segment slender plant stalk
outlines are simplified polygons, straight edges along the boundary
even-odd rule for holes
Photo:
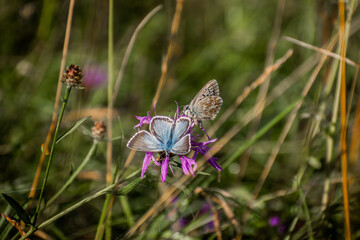
[[[105,199],[105,200],[101,214],[97,228],[96,234],[95,236],[95,240],[99,240],[102,239],[104,227],[104,222],[106,218],[107,212],[108,211],[110,211],[109,207],[111,200],[111,196],[110,198],[108,194]]]
[[[112,122],[113,116],[113,104],[112,98],[114,85],[113,66],[113,21],[114,17],[113,15],[114,11],[113,8],[114,2],[113,0],[109,0],[109,5],[108,28],[108,89],[107,87],[108,93],[108,110],[107,117],[108,121],[107,128],[107,135],[108,139],[112,139],[112,130],[113,126]],[[111,184],[113,180],[112,175],[112,141],[107,141],[107,155],[106,160],[107,158],[106,164],[107,162],[106,181],[107,185]],[[111,211],[105,223],[106,225],[106,235],[104,239],[111,240]],[[106,199],[110,198],[106,195]]]
[[[128,226],[131,227],[134,223],[134,219],[132,214],[130,205],[127,196],[121,196],[119,197],[120,203],[121,205],[125,216],[127,220]]]
[[[126,50],[118,76],[115,84],[115,88],[113,92],[112,99],[109,105],[113,107],[118,92],[128,59],[134,43],[139,32],[143,27],[150,19],[153,16],[163,7],[160,5],[155,8],[146,15],[145,17],[140,23],[136,29],[133,34]],[[107,214],[108,212],[109,214],[114,200],[114,196],[112,196],[110,202],[107,198],[105,201],[103,211],[100,218],[96,234],[96,239],[100,239],[102,235],[103,230],[102,226]],[[118,177],[117,184],[119,184],[122,177],[134,156],[136,151],[132,150],[129,155]]]
[[[345,32],[346,28],[345,23],[345,5],[344,0],[339,0],[340,35],[340,54],[342,58],[340,62],[341,81],[340,98],[341,133],[340,134],[340,152],[341,156],[342,176],[343,198],[344,211],[345,223],[345,239],[350,240],[351,238],[350,218],[349,209],[349,196],[348,192],[347,169],[347,149],[346,132],[347,128],[346,115],[346,65],[344,59],[346,56],[346,46],[345,42],[346,36]]]
[[[60,99],[62,82],[61,84],[62,75],[65,67],[65,65],[68,49],[70,34],[72,19],[75,0],[70,0],[68,15],[66,28],[64,40],[63,50],[60,69],[56,94],[53,112],[52,120],[45,142],[44,147],[36,171],[29,195],[28,197],[31,199],[35,197],[35,194],[40,175],[45,158],[47,150],[51,140],[51,137],[54,131],[57,120],[57,114],[59,101]],[[32,202],[29,202],[28,209],[32,204]]]
[[[92,157],[96,151],[96,146],[97,148],[98,141],[94,139],[93,143],[88,153],[76,170],[73,173],[68,180],[56,194],[48,201],[47,206],[48,206],[56,200],[66,189],[74,180],[75,178],[85,166],[89,161]]]
[[[308,234],[308,238],[311,240],[315,239],[313,237],[311,222],[311,218],[307,203],[306,204],[306,199],[304,194],[301,188],[300,181],[299,179],[298,181],[298,188],[299,196],[301,200],[306,219]]]
[[[281,30],[281,26],[286,0],[278,0],[278,4],[273,27],[272,34],[267,47],[267,51],[265,63],[265,69],[271,65],[273,65],[274,61],[274,57],[277,45],[279,40]],[[265,103],[263,100],[266,98],[270,84],[271,74],[269,74],[264,82],[260,87],[256,102],[256,106],[254,109],[255,112],[258,108],[261,112],[259,115],[253,122],[250,127],[250,129],[247,135],[246,140],[251,139],[255,134],[260,124],[262,116],[262,113],[265,107]],[[240,162],[240,178],[244,177],[248,163],[250,157],[252,152],[252,147],[250,147],[243,155]]]
[[[71,91],[71,87],[68,86],[65,91],[65,95],[64,96],[62,105],[55,130],[53,139],[50,153],[46,170],[45,175],[42,186],[38,201],[37,208],[35,213],[35,217],[33,223],[35,226],[37,215],[39,214],[41,203],[43,196],[44,190],[46,186],[50,170],[55,148],[57,137],[61,122],[69,96]],[[45,148],[44,151],[46,151]]]

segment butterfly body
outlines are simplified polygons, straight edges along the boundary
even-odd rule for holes
[[[186,154],[190,151],[191,145],[190,138],[190,134],[186,134],[191,124],[191,120],[187,117],[180,117],[174,123],[174,120],[168,117],[164,116],[156,116],[151,119],[149,127],[150,132],[143,130],[136,133],[129,141],[127,145],[129,148],[140,151],[151,152],[164,152],[168,155],[173,154],[182,155]]]
[[[217,81],[214,79],[208,82],[196,95],[189,104],[184,107],[183,112],[188,117],[192,118],[197,125],[201,126],[202,120],[214,120],[219,111],[223,102],[222,98],[219,95],[219,87]]]

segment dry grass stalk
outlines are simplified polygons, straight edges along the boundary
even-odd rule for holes
[[[0,215],[6,219],[10,224],[18,230],[21,236],[25,236],[26,234],[26,233],[21,225],[21,224],[16,221],[12,219],[6,215],[2,213],[0,213]],[[28,238],[26,238],[26,240],[31,240]]]
[[[276,11],[274,24],[270,40],[268,44],[266,57],[265,64],[265,68],[273,64],[274,60],[275,51],[280,37],[281,27],[285,6],[286,0],[279,0],[278,2],[277,11]],[[255,106],[260,109],[261,113],[253,122],[251,125],[247,135],[246,140],[247,141],[253,137],[256,133],[261,121],[263,111],[265,107],[265,103],[264,99],[265,99],[268,93],[270,83],[271,73],[260,87]],[[240,178],[244,177],[250,156],[252,151],[252,147],[248,148],[242,155],[243,156],[240,163]]]
[[[337,54],[322,48],[316,47],[304,42],[298,40],[290,37],[285,36],[284,39],[288,41],[296,44],[306,48],[314,50],[322,54],[327,55],[333,58],[340,60],[345,60],[346,63],[352,66],[357,67],[359,66],[353,61],[347,58],[341,56]]]
[[[263,170],[259,178],[259,180],[257,184],[253,193],[253,198],[256,199],[268,175],[277,156],[280,150],[281,146],[285,139],[294,121],[301,106],[302,106],[303,100],[301,100],[296,106],[291,113],[288,119],[278,140],[277,143],[269,157]],[[310,89],[314,82],[327,58],[327,55],[323,55],[319,63],[313,72],[305,86],[301,94],[302,97],[305,97],[308,93]]]
[[[225,213],[227,217],[230,221],[234,227],[236,231],[236,234],[235,238],[236,240],[240,240],[241,238],[241,233],[240,226],[235,216],[235,215],[228,204],[227,203],[222,197],[217,197],[213,196],[212,198],[214,202],[215,202],[221,206],[223,208]]]
[[[252,91],[265,82],[265,81],[270,74],[275,71],[285,62],[290,58],[293,53],[293,49],[291,49],[287,51],[287,52],[284,56],[276,61],[273,65],[266,67],[263,73],[253,82],[243,90],[242,94],[238,96],[234,103],[229,107],[213,125],[208,132],[209,137],[214,135],[214,134],[218,129],[229,117],[238,107],[249,95]]]
[[[347,148],[346,133],[347,129],[346,112],[346,66],[345,62],[346,56],[346,37],[345,12],[345,5],[344,0],[339,0],[339,7],[340,29],[339,28],[340,36],[340,52],[341,56],[340,65],[341,82],[340,97],[340,112],[341,118],[340,147],[342,176],[343,198],[344,211],[345,223],[345,239],[350,240],[351,238],[350,218],[349,209],[349,197],[348,193],[347,172]]]
[[[45,159],[46,152],[48,152],[49,145],[56,126],[57,120],[57,116],[58,108],[61,92],[62,83],[61,81],[63,73],[65,66],[66,59],[68,51],[69,40],[70,36],[72,19],[73,15],[74,6],[75,0],[70,0],[67,22],[64,41],[63,50],[60,68],[59,73],[58,82],[55,100],[51,124],[46,138],[44,146],[44,150],[41,155],[36,171],[32,185],[30,191],[28,198],[33,199],[35,196],[37,186],[42,169],[43,164]],[[32,201],[30,201],[28,207],[29,209],[32,204]]]
[[[176,3],[176,7],[174,17],[172,23],[171,29],[169,47],[168,45],[167,53],[164,58],[162,62],[161,71],[161,75],[157,89],[154,97],[152,101],[151,107],[155,107],[157,102],[158,102],[160,95],[166,80],[167,72],[168,68],[168,64],[172,56],[175,45],[175,38],[177,34],[179,28],[180,22],[183,6],[184,0],[177,0]]]

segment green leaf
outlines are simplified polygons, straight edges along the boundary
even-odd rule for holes
[[[4,198],[15,211],[19,217],[23,222],[27,224],[31,224],[31,221],[29,216],[19,203],[11,197],[3,193],[2,194]]]
[[[85,117],[76,122],[75,124],[60,136],[59,137],[56,141],[56,143],[58,143],[67,136],[71,134],[74,131],[84,122],[90,118],[92,116],[88,116],[86,117]]]
[[[197,174],[202,175],[210,176],[212,174],[210,174],[206,172],[201,171],[197,171]]]
[[[145,177],[146,179],[146,174],[143,178],[139,177],[140,178],[137,178],[133,181],[127,185],[116,191],[116,194],[119,195],[126,195],[134,189],[138,184],[144,180]]]

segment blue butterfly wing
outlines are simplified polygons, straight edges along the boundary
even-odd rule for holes
[[[190,118],[186,117],[181,117],[179,118],[178,118],[175,124],[175,126],[173,130],[172,143],[174,144],[182,138],[187,132],[190,126],[191,122]]]
[[[143,130],[138,132],[131,138],[127,144],[127,147],[138,151],[151,152],[155,152],[164,151],[164,148],[162,143],[150,133],[147,131]]]
[[[174,144],[171,149],[170,152],[177,155],[184,155],[190,152],[191,144],[191,138],[189,133],[181,138],[175,143]]]
[[[171,118],[164,116],[156,116],[151,119],[150,126],[149,126],[151,134],[155,136],[155,138],[165,145],[169,142],[171,135],[174,122]]]

